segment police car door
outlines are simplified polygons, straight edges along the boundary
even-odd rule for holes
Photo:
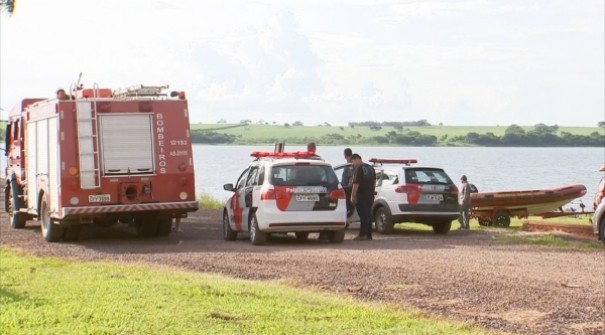
[[[240,231],[248,229],[247,219],[248,215],[245,210],[245,186],[250,168],[245,169],[238,179],[234,191],[233,189],[234,193],[231,198],[228,206],[230,213],[231,220],[234,226],[235,230]]]
[[[244,229],[248,230],[249,226],[248,225],[250,219],[250,215],[253,209],[256,205],[253,201],[253,193],[259,193],[257,192],[253,192],[258,186],[258,182],[260,166],[256,165],[251,166],[247,176],[245,185],[242,193],[243,199],[244,208],[243,212],[242,221],[246,223]]]

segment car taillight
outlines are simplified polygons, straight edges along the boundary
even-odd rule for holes
[[[457,195],[459,192],[459,191],[456,185],[452,185],[451,187],[450,185],[450,193],[453,194]]]
[[[279,190],[271,189],[267,189],[261,193],[261,200],[272,200],[283,199],[284,197],[284,192]]]
[[[274,189],[270,189],[263,191],[261,194],[261,200],[272,200],[276,199],[276,193]]]
[[[395,192],[400,193],[406,193],[408,202],[410,204],[414,204],[418,202],[422,190],[422,186],[418,184],[406,184],[404,185],[398,186],[395,190]]]
[[[329,194],[329,198],[334,201],[336,201],[340,199],[346,199],[346,195],[344,190],[339,188],[339,189],[332,190]]]

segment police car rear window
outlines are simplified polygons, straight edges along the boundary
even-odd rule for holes
[[[446,173],[442,170],[438,169],[407,169],[405,172],[406,183],[419,184],[442,184],[447,185],[453,183]]]
[[[272,185],[292,185],[296,186],[311,185],[323,185],[336,184],[338,183],[338,179],[331,166],[325,165],[296,165],[281,165],[272,167],[270,180]]]

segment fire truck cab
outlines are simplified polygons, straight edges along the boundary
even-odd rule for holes
[[[78,239],[81,225],[92,223],[108,227],[119,222],[133,225],[140,236],[166,236],[171,233],[173,219],[178,220],[198,208],[195,193],[194,171],[187,101],[183,92],[164,93],[168,86],[136,86],[121,90],[101,89],[95,84],[92,89],[73,85],[68,95],[58,91],[55,99],[24,99],[10,111],[6,132],[6,147],[7,165],[6,169],[5,204],[13,228],[23,228],[29,219],[39,220],[44,239],[49,242]]]

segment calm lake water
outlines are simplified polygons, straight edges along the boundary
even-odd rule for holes
[[[497,191],[527,189],[550,188],[568,184],[584,184],[588,191],[585,197],[573,201],[572,206],[577,208],[580,200],[587,205],[592,204],[592,199],[596,191],[597,184],[604,173],[598,171],[601,165],[605,163],[605,148],[497,148],[475,147],[470,148],[448,147],[351,147],[355,153],[360,154],[365,162],[372,158],[416,158],[419,166],[431,166],[443,168],[455,182],[459,183],[459,176],[464,174],[482,191]],[[229,196],[230,192],[224,191],[222,185],[228,183],[235,183],[241,172],[252,159],[249,154],[253,151],[273,151],[273,145],[265,146],[222,146],[194,145],[193,150],[196,175],[196,190],[198,194],[205,193],[222,200]],[[326,146],[319,145],[318,152],[325,160],[335,165],[344,163],[343,152],[344,147]],[[6,157],[1,154],[0,159],[2,176],[6,165]],[[287,146],[287,150],[306,150],[306,146]]]
[[[475,147],[470,148],[448,147],[351,147],[355,153],[360,154],[365,162],[371,158],[414,158],[418,160],[418,166],[431,166],[443,168],[454,181],[458,184],[460,175],[464,174],[482,191],[497,191],[527,189],[550,188],[568,184],[584,184],[588,191],[585,197],[573,201],[572,205],[577,209],[580,200],[589,207],[596,190],[597,184],[603,173],[598,171],[601,165],[605,163],[605,148],[497,148]],[[196,192],[209,194],[217,199],[226,199],[231,193],[223,190],[222,185],[226,183],[235,183],[241,172],[252,159],[249,154],[253,151],[273,150],[273,146],[220,146],[194,145],[193,150],[196,173]],[[343,152],[344,147],[318,146],[318,153],[327,161],[335,165],[344,163]],[[306,150],[306,146],[287,146],[286,150]]]

